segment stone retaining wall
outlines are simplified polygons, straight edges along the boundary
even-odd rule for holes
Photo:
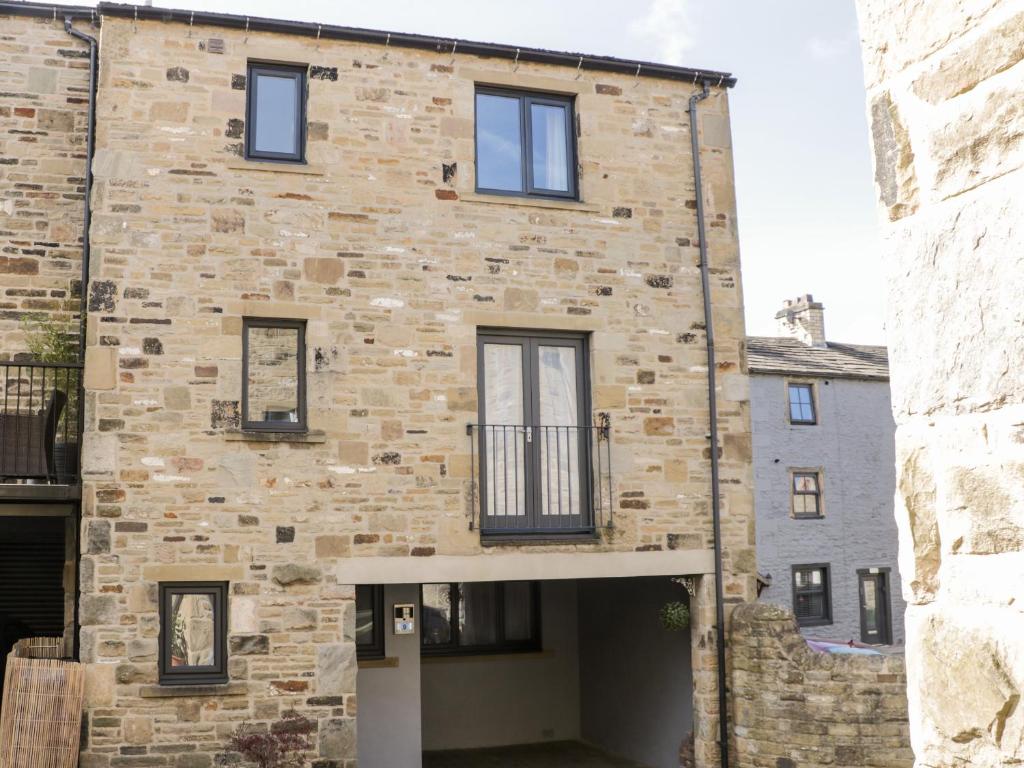
[[[914,764],[909,742],[905,663],[902,656],[831,655],[812,651],[800,635],[793,615],[778,605],[749,603],[736,608],[732,615],[731,640],[731,676],[736,765],[742,768],[811,768],[818,766],[861,768],[905,768]]]

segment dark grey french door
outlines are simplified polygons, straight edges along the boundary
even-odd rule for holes
[[[858,570],[861,632],[861,641],[865,643],[887,645],[892,643],[892,633],[889,591],[889,576],[888,569]]]
[[[481,495],[481,528],[483,533],[577,533],[592,530],[589,406],[585,337],[577,335],[552,333],[507,333],[496,331],[478,336],[478,367],[480,423],[478,429]]]

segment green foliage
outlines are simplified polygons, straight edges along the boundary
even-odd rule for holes
[[[666,603],[660,610],[660,618],[662,625],[666,630],[673,631],[681,631],[687,629],[690,624],[690,614],[688,606],[682,602],[675,601]]]
[[[70,320],[62,320],[50,315],[35,317],[25,314],[21,319],[22,328],[26,336],[26,344],[35,361],[53,363],[76,362],[78,350],[74,326]]]

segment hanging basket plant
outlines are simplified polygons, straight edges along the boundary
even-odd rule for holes
[[[690,612],[686,603],[678,601],[669,602],[662,606],[659,616],[663,627],[669,631],[682,631],[688,629],[690,625]]]

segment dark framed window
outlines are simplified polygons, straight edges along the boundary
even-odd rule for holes
[[[245,142],[245,156],[250,159],[269,160],[283,162],[305,162],[306,128],[306,67],[251,63],[248,67]]]
[[[228,679],[227,664],[227,582],[161,582],[159,586],[160,629],[159,636],[159,682],[163,685],[208,684],[226,683]]]
[[[243,322],[242,395],[242,428],[249,430],[290,431],[303,431],[307,430],[306,411],[305,339],[305,322],[292,320],[245,318]]]
[[[820,473],[812,471],[799,471],[792,473],[792,504],[793,516],[797,518],[817,518],[822,517],[822,498]]]
[[[515,582],[480,582],[429,584],[421,585],[421,652],[426,655],[477,654],[535,651],[541,649],[540,594],[538,582],[519,581]]]
[[[892,643],[892,626],[889,587],[890,568],[858,569],[860,612],[861,641],[870,644],[887,645]]]
[[[789,383],[788,388],[789,411],[791,424],[808,425],[813,425],[817,424],[813,384],[803,383]]]
[[[574,107],[573,97],[478,86],[475,93],[476,191],[495,194],[569,198],[577,198],[577,172]]]
[[[815,626],[832,624],[830,569],[829,564],[793,565],[793,605],[795,615],[800,626]]]
[[[565,333],[486,331],[478,335],[479,442],[480,468],[481,531],[485,535],[537,533],[575,534],[593,531],[590,402],[586,337]]]
[[[383,606],[383,587],[379,585],[356,585],[356,641],[357,659],[379,659],[385,657],[384,613]]]

